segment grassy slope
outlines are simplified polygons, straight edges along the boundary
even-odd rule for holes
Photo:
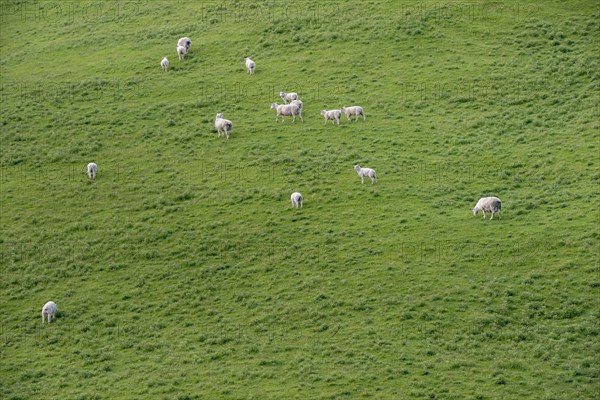
[[[410,2],[345,2],[332,14],[321,6],[317,20],[260,16],[235,22],[191,3],[123,3],[123,20],[70,18],[26,22],[14,14],[1,27],[2,131],[0,152],[3,301],[0,389],[4,398],[448,398],[592,399],[598,393],[598,343],[598,6],[593,1],[524,3],[517,19],[514,8],[495,18],[478,8],[445,18],[403,13]],[[305,103],[305,124],[275,124],[269,105],[281,89],[298,91]],[[324,127],[319,110],[357,103],[365,107],[368,121]],[[490,194],[504,199],[503,220],[482,223],[468,213],[478,196]],[[235,123],[231,141],[217,140],[211,121],[219,110]],[[58,302],[60,313],[55,325],[39,329],[39,307],[50,298]],[[351,167],[357,162],[377,169],[381,183],[361,186]],[[185,63],[175,59],[174,42],[185,34],[195,42]],[[90,184],[80,172],[91,159],[100,165],[100,179]],[[302,191],[306,208],[290,210],[289,192]],[[253,55],[259,68],[251,78],[242,70],[245,55]],[[164,54],[170,56],[172,71],[161,75],[158,65]],[[315,10],[303,3],[293,10]]]

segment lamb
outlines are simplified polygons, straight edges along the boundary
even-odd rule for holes
[[[369,168],[363,168],[358,165],[354,165],[354,169],[358,174],[361,179],[362,184],[364,184],[364,177],[366,176],[370,178],[371,178],[372,184],[376,183],[378,181],[377,178],[376,173],[373,169]]]
[[[299,115],[303,123],[303,118],[301,114],[301,110],[298,106],[293,104],[279,105],[276,103],[271,103],[271,109],[276,109],[277,112],[276,117],[276,122],[278,122],[278,117],[282,115],[282,124],[284,121],[284,116],[293,116],[293,121],[294,123],[297,115]]]
[[[351,107],[342,107],[340,111],[346,114],[348,121],[350,121],[350,117],[351,115],[355,115],[356,117],[355,122],[358,121],[359,114],[363,116],[363,120],[367,120],[366,119],[363,108],[359,106],[353,106]]]
[[[223,113],[217,113],[215,121],[215,129],[216,127],[218,133],[218,137],[220,137],[222,132],[227,139],[229,139],[232,129],[232,122],[228,120],[223,118]]]
[[[50,323],[52,318],[54,317],[57,311],[57,306],[53,301],[49,301],[43,306],[42,311],[42,322],[43,324],[46,318],[49,324]]]
[[[183,60],[185,55],[186,55],[187,51],[185,46],[177,46],[177,53],[179,57],[179,60]]]
[[[190,50],[191,46],[191,39],[187,37],[183,37],[178,40],[177,46],[183,46],[186,48],[186,52]]]
[[[245,62],[246,68],[249,74],[252,76],[256,67],[256,66],[255,62],[248,57],[246,59],[245,57]]]
[[[496,197],[485,197],[480,199],[472,210],[475,217],[479,213],[477,212],[482,211],[484,221],[486,217],[485,213],[486,211],[491,212],[492,216],[491,216],[490,220],[493,219],[494,214],[498,213],[500,219],[501,211],[501,200]]]
[[[289,93],[281,92],[280,91],[280,96],[286,105],[294,100],[298,100],[298,94],[294,92]]]
[[[298,208],[300,206],[301,209],[303,206],[302,201],[303,203],[303,199],[301,193],[297,192],[293,192],[291,196],[292,207]]]
[[[89,179],[94,180],[96,179],[97,170],[97,166],[95,163],[91,162],[87,165],[87,172]]]
[[[332,125],[334,122],[334,120],[336,120],[338,125],[340,124],[341,111],[339,110],[321,110],[321,115],[325,117],[325,123],[326,125],[328,120],[332,120]]]
[[[163,72],[168,72],[169,61],[168,60],[166,55],[161,62],[161,68]]]

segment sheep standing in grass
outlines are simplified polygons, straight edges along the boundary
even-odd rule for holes
[[[177,47],[182,46],[186,48],[186,52],[190,50],[191,46],[192,43],[190,38],[186,37],[185,37],[178,39]]]
[[[245,57],[245,62],[246,68],[249,74],[252,76],[256,67],[256,66],[255,62],[248,57],[246,59]]]
[[[168,60],[166,56],[165,56],[161,62],[161,68],[163,72],[168,72],[169,61]]]
[[[482,211],[484,221],[486,217],[485,212],[487,211],[492,213],[490,220],[493,219],[495,213],[499,213],[499,219],[501,215],[501,200],[496,197],[485,197],[480,199],[472,210],[475,217],[479,213],[477,212]]]
[[[87,172],[89,179],[94,180],[96,179],[97,170],[97,166],[95,163],[91,162],[87,165]]]
[[[303,103],[299,98],[298,100],[294,100],[289,104],[294,105],[295,105],[299,108],[299,112],[298,115],[302,118]]]
[[[297,192],[293,192],[291,196],[292,207],[295,208],[302,208],[303,206],[303,199],[301,193]]]
[[[52,318],[54,317],[57,311],[57,306],[53,301],[49,301],[43,306],[42,311],[42,322],[43,324],[46,318],[49,324],[50,323]]]
[[[276,103],[271,103],[271,109],[275,109],[277,111],[276,118],[276,122],[278,122],[278,117],[281,116],[282,118],[282,124],[284,121],[284,116],[292,116],[295,123],[296,115],[299,115],[303,123],[303,119],[302,117],[300,108],[296,105],[293,104],[279,105]]]
[[[354,169],[358,174],[361,179],[362,184],[364,184],[364,177],[366,176],[370,178],[373,184],[377,182],[377,178],[376,173],[373,169],[369,168],[363,168],[358,165],[355,165]]]
[[[179,59],[179,60],[183,60],[187,52],[186,47],[184,46],[177,46],[177,52]]]
[[[280,96],[286,105],[294,100],[298,100],[298,96],[297,93],[293,92],[289,93],[284,92],[280,92]]]
[[[215,124],[215,129],[216,127],[218,133],[218,137],[220,137],[222,132],[227,139],[229,139],[232,129],[232,122],[226,119],[224,119],[223,113],[219,113],[216,115]]]
[[[325,117],[325,124],[327,124],[327,121],[331,119],[332,123],[333,125],[336,120],[338,125],[340,124],[341,112],[340,110],[321,110],[321,115]]]
[[[359,114],[363,116],[363,120],[367,120],[366,119],[363,108],[359,106],[353,106],[351,107],[342,107],[340,111],[346,114],[348,121],[352,120],[351,119],[350,116],[355,115],[356,117],[355,122],[358,121]]]

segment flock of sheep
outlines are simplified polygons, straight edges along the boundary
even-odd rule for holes
[[[291,116],[294,123],[297,115],[303,121],[302,112],[303,104],[296,93],[279,92],[284,104],[271,103],[271,109],[276,109],[276,123],[281,116],[283,123],[285,116]],[[350,117],[355,116],[355,123],[361,115],[365,122],[366,118],[363,108],[358,106],[342,107],[338,110],[322,110],[321,114],[325,119],[325,125],[330,120],[339,125],[342,113],[346,115],[348,121],[352,121]],[[490,221],[496,213],[501,214],[501,200],[496,197],[485,197],[480,199],[472,210],[474,217],[481,211],[485,221],[487,212],[491,213]],[[219,137],[223,134],[229,140],[233,126],[231,121],[224,118],[224,114],[219,112],[216,116],[214,125]],[[378,182],[377,175],[374,169],[359,166],[355,164],[354,168],[364,185],[364,178],[369,177],[373,185]],[[49,324],[57,311],[57,304],[50,300],[42,307],[42,324],[46,319]],[[189,51],[192,43],[190,38],[184,37],[179,39],[176,48],[179,60],[183,60],[185,56]],[[303,197],[301,193],[295,191],[291,196],[292,208],[303,208]],[[97,175],[98,167],[95,163],[91,162],[87,166],[87,172],[89,180],[95,180]],[[251,58],[245,58],[245,64],[248,74],[253,75],[257,65]],[[166,55],[160,63],[162,71],[167,72],[170,64]]]
[[[179,60],[183,60],[185,56],[190,49],[192,43],[190,38],[184,37],[179,39],[177,45],[176,49],[179,59]],[[161,68],[164,72],[168,72],[169,61],[166,55],[161,62]]]
[[[291,116],[294,123],[297,116],[304,122],[302,114],[303,103],[295,92],[287,93],[281,91],[279,95],[285,104],[271,103],[271,109],[276,109],[276,123],[281,116],[283,124],[285,116]],[[325,119],[325,125],[330,120],[334,123],[340,124],[340,119],[342,114],[346,115],[348,121],[351,121],[351,116],[355,116],[355,123],[361,115],[365,122],[366,118],[363,107],[357,106],[351,107],[342,107],[338,110],[322,110],[321,114]],[[229,139],[233,128],[233,122],[224,118],[224,114],[220,112],[216,114],[214,126],[220,139],[221,135]],[[176,48],[179,60],[183,60],[185,56],[189,51],[192,43],[190,38],[183,37],[178,40]],[[375,171],[370,168],[363,168],[357,165],[354,168],[364,185],[364,177],[366,176],[370,178],[373,184],[377,182],[377,177]],[[301,193],[295,191],[291,196],[292,208],[303,208],[303,199]],[[256,68],[256,64],[251,58],[247,57],[244,59],[246,69],[249,75],[253,75]],[[92,162],[88,167],[88,175],[91,179],[95,179],[96,169],[97,167]],[[163,72],[168,72],[169,62],[166,55],[160,63]],[[89,168],[93,164],[93,172]]]
[[[276,109],[276,123],[281,116],[283,124],[285,116],[291,116],[294,123],[297,115],[303,121],[302,113],[303,103],[295,92],[288,93],[280,91],[279,95],[285,104],[271,103],[271,109]],[[342,114],[346,115],[348,122],[354,115],[356,123],[361,115],[366,122],[366,116],[363,108],[359,106],[352,106],[350,107],[342,107],[338,110],[322,110],[320,114],[324,117],[326,125],[329,120],[334,124],[340,124],[340,119]],[[492,220],[494,215],[501,212],[501,200],[496,197],[486,197],[480,199],[472,210],[475,217],[481,211],[484,219],[486,218],[485,211],[490,212]],[[222,135],[229,140],[233,127],[233,123],[229,120],[224,118],[223,113],[219,112],[216,116],[214,125],[219,137]],[[191,39],[187,37],[183,37],[178,40],[176,48],[179,60],[183,60],[186,54],[190,51],[192,43]],[[364,177],[370,177],[372,184],[378,182],[375,170],[357,165],[353,168],[361,179],[362,184],[364,184]],[[292,208],[302,207],[302,203],[303,199],[301,193],[295,191],[291,196]],[[245,57],[245,66],[249,75],[253,75],[256,68],[256,64],[251,58]],[[89,179],[96,179],[97,166],[94,162],[87,165]],[[166,55],[160,63],[162,71],[168,72],[169,62]]]
[[[280,96],[285,104],[271,103],[271,109],[276,109],[276,123],[281,116],[283,124],[285,116],[291,116],[294,123],[297,115],[304,123],[302,113],[303,103],[295,92],[290,93],[280,92]],[[325,119],[325,124],[330,120],[334,123],[340,124],[340,120],[342,113],[347,116],[348,121],[351,121],[351,116],[355,116],[355,123],[361,115],[365,121],[366,117],[363,108],[359,106],[353,106],[351,107],[342,107],[338,110],[322,110],[321,114]],[[221,134],[227,139],[230,138],[233,126],[232,122],[224,118],[223,113],[218,112],[215,121],[215,128],[220,138]],[[192,43],[191,39],[187,37],[183,37],[178,40],[176,48],[179,60],[184,60],[186,54],[190,51]],[[253,75],[256,68],[256,64],[251,58],[247,57],[244,59],[246,69],[249,75]],[[161,61],[160,65],[163,72],[168,72],[169,62],[167,55]]]

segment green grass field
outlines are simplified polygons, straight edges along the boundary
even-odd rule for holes
[[[0,1],[1,140],[0,145],[0,257],[2,320],[0,324],[0,399],[526,399],[565,400],[598,399],[600,388],[599,162],[600,2],[591,0],[495,2],[313,1],[186,2],[174,1]],[[277,123],[271,105],[282,91],[297,91],[304,103],[304,121]],[[367,119],[326,126],[320,110],[361,104]],[[473,217],[471,209],[483,195],[503,199],[503,218],[490,221]],[[219,139],[213,126],[217,111],[234,122],[231,140]],[[361,185],[354,164],[376,169],[380,183]],[[41,323],[41,306],[50,299],[58,303],[58,316],[50,325]],[[184,61],[178,61],[174,45],[183,35],[192,38],[192,49]],[[93,160],[100,167],[97,181],[88,181],[84,167]],[[295,190],[304,194],[304,209],[292,209],[289,196]],[[258,63],[255,75],[249,77],[243,64],[248,55]],[[159,63],[167,55],[171,71],[162,74]]]

